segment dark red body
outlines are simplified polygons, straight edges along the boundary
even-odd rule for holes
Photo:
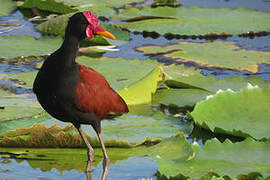
[[[79,77],[78,82],[76,88],[76,99],[75,103],[78,109],[85,112],[92,112],[101,119],[109,113],[112,112],[121,114],[129,111],[128,110],[127,106],[123,99],[112,89],[104,77],[97,72],[91,68],[78,64],[79,68]]]

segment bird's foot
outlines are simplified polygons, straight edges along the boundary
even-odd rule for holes
[[[92,149],[91,148],[88,152],[88,159],[87,163],[86,172],[91,172],[91,169],[92,163],[94,160],[94,150]]]
[[[109,158],[105,158],[103,161],[103,171],[102,180],[106,180],[106,179],[108,175],[110,164],[110,159]]]
[[[91,170],[92,164],[93,161],[87,161],[86,172],[89,173],[87,172],[92,172],[93,170],[92,168]]]

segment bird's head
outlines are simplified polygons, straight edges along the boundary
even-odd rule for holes
[[[79,38],[81,40],[87,37],[88,38],[90,39],[96,36],[97,35],[101,35],[108,38],[114,40],[115,38],[116,37],[109,32],[105,30],[98,25],[98,19],[92,13],[88,11],[83,11],[85,12],[80,12],[75,14],[69,18],[68,25],[66,30],[66,34],[70,34],[75,36]]]

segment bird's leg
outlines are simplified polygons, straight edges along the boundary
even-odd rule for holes
[[[88,141],[87,138],[82,130],[80,126],[78,127],[76,127],[79,133],[87,147],[88,153],[88,160],[86,170],[86,172],[90,172],[92,163],[94,159],[94,150]]]
[[[108,173],[110,165],[110,160],[107,154],[105,146],[103,140],[102,136],[100,132],[97,132],[98,137],[101,144],[104,157],[103,164],[103,169],[102,180],[106,180]]]

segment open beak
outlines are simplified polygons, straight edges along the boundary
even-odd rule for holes
[[[97,31],[96,34],[103,36],[110,39],[115,40],[116,39],[114,35],[109,32],[105,30],[101,31]]]

